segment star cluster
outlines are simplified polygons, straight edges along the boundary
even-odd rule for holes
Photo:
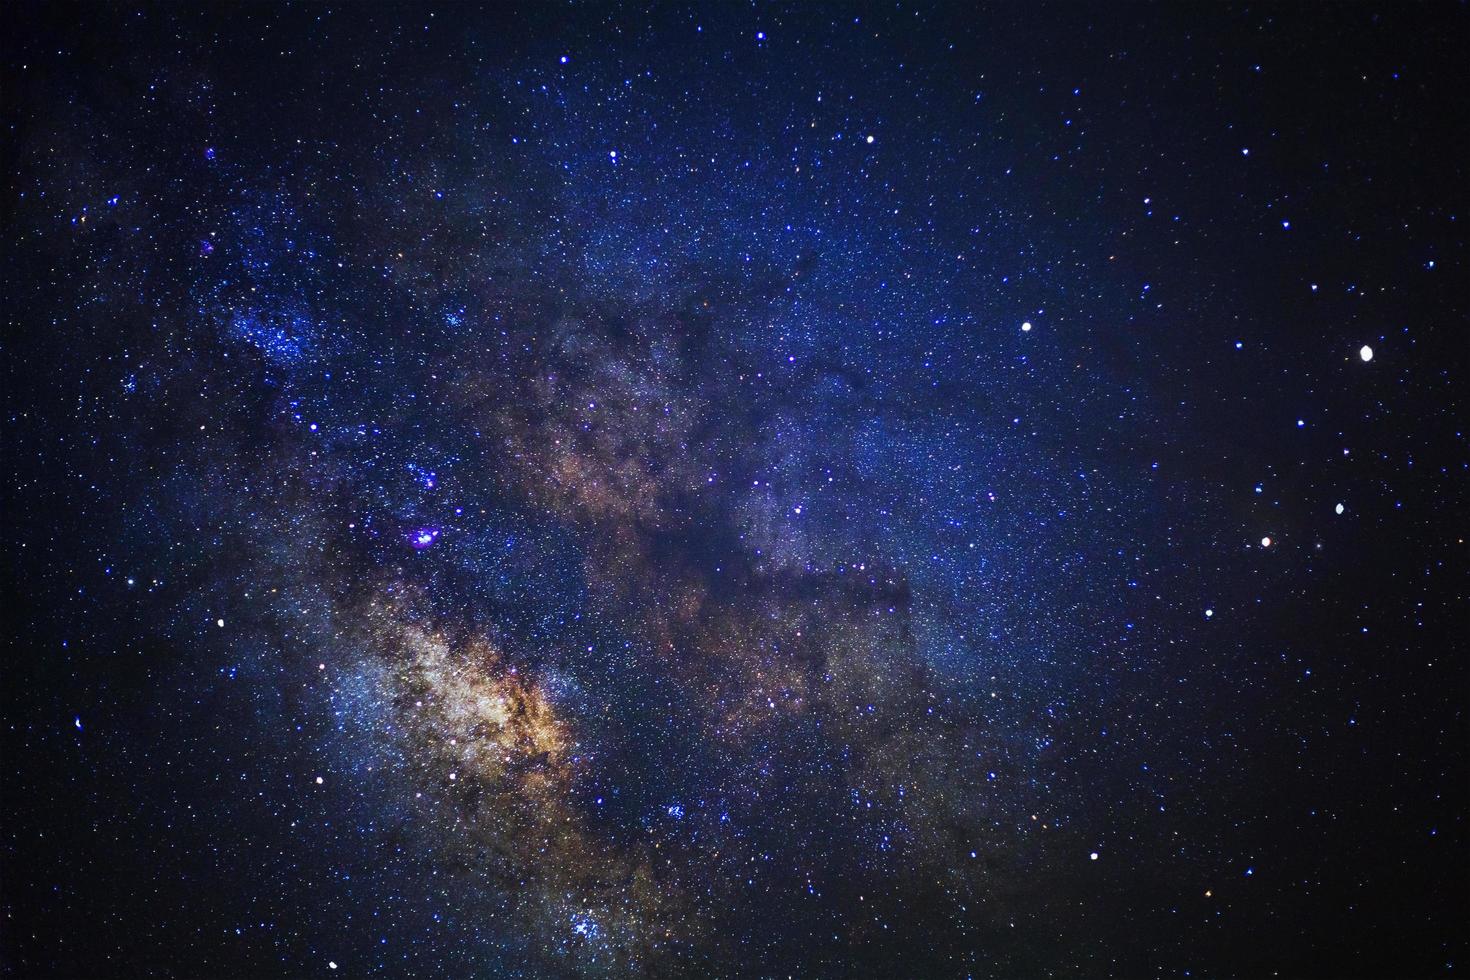
[[[731,5],[637,9],[575,4],[475,12],[458,6],[22,8],[5,54],[5,725],[0,967],[16,976],[956,977],[1439,976],[1463,967],[1466,888],[1465,213],[1461,55],[1464,9]]]

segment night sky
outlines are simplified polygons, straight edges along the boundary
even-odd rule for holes
[[[1015,978],[1444,977],[1470,970],[1468,449],[1470,8],[1463,4],[676,6],[72,6],[26,2],[7,7],[0,105],[3,206],[3,712],[0,799],[0,973],[16,977],[769,977]]]

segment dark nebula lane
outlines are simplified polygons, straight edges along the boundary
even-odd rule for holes
[[[0,977],[455,977],[1452,978],[1468,968],[1467,721],[1467,170],[1470,19],[1463,5],[595,5],[13,5],[3,43],[3,749],[0,753]]]

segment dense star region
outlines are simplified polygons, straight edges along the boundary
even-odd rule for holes
[[[3,753],[0,757],[0,975],[19,977],[1005,977],[1433,977],[1468,969],[1466,502],[1468,15],[1464,5],[592,5],[18,5],[4,39]]]

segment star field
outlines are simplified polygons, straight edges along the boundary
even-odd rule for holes
[[[23,4],[4,44],[4,748],[0,758],[0,972],[15,977],[1431,977],[1463,972],[1470,893],[1466,817],[1466,217],[1464,8],[872,5],[103,7]]]

